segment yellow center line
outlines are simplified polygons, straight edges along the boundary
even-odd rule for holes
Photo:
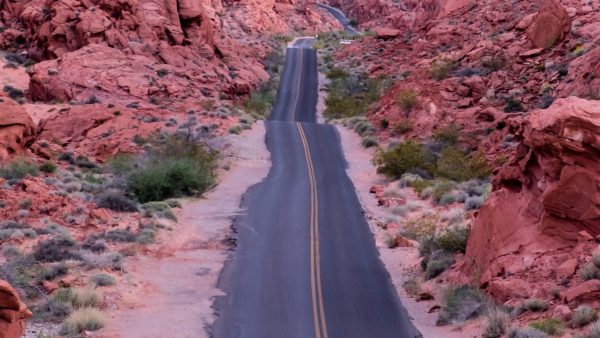
[[[297,126],[303,146],[308,170],[310,185],[311,212],[310,225],[310,264],[311,288],[313,307],[313,317],[315,325],[316,338],[328,338],[321,281],[320,251],[318,217],[318,198],[315,173],[312,158],[308,144],[308,142],[301,123],[297,122]]]

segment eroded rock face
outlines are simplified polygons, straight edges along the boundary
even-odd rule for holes
[[[7,97],[0,96],[0,160],[5,160],[14,155],[19,155],[24,153],[27,146],[32,143],[36,135],[33,121],[26,111],[15,101]]]
[[[8,282],[0,279],[0,337],[7,338],[19,338],[25,333],[26,323],[26,319],[31,318],[32,314],[27,308],[25,304],[21,302],[17,293]]]
[[[562,41],[569,32],[571,28],[571,20],[567,11],[558,0],[545,0],[537,15],[533,19],[527,31],[527,34],[532,44],[537,48],[547,48],[551,47],[558,42]]]
[[[545,252],[562,248],[575,246],[585,233],[596,237],[600,232],[600,124],[600,107],[596,102],[574,97],[557,100],[549,109],[535,111],[522,121],[514,120],[512,127],[520,144],[510,162],[502,168],[495,179],[495,189],[475,220],[467,248],[466,255],[471,264],[471,270],[476,271],[482,284],[504,273],[507,261],[514,256]]]

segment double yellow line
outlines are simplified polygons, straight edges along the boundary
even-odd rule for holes
[[[318,211],[318,196],[317,191],[316,178],[311,154],[307,139],[303,128],[300,122],[296,122],[297,127],[305,153],[310,184],[310,214],[310,270],[313,317],[315,328],[316,338],[328,338],[321,281],[320,251],[319,236]]]

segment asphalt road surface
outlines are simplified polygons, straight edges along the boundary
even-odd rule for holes
[[[288,49],[277,100],[268,122],[266,140],[272,159],[272,168],[264,181],[254,186],[245,194],[243,203],[248,212],[236,220],[237,246],[220,279],[219,286],[227,295],[219,298],[215,305],[219,317],[212,329],[212,336],[219,338],[410,338],[419,336],[398,298],[388,273],[379,259],[373,236],[365,219],[353,185],[345,172],[346,164],[336,129],[330,125],[315,123],[317,96],[317,56],[310,39],[301,39]]]
[[[341,23],[344,28],[346,32],[350,33],[352,35],[361,35],[361,33],[353,27],[350,21],[345,15],[342,11],[337,8],[324,4],[318,4],[316,5],[325,9]]]

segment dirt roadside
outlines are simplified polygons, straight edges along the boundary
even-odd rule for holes
[[[107,327],[98,333],[95,337],[125,337],[129,338],[174,337],[209,337],[205,328],[216,319],[212,308],[213,298],[222,292],[215,286],[229,252],[227,241],[233,217],[245,211],[239,208],[243,193],[252,185],[261,181],[266,175],[270,167],[269,153],[264,142],[265,128],[260,120],[252,129],[240,135],[230,135],[226,137],[229,148],[226,162],[230,169],[220,173],[220,184],[202,199],[190,199],[183,201],[183,208],[176,214],[180,224],[162,242],[159,255],[149,256],[139,255],[126,263],[130,283],[118,286],[115,294],[122,294],[121,299],[109,300]]]

